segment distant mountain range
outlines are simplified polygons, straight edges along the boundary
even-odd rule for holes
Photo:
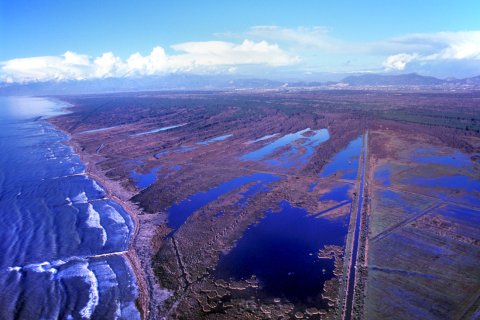
[[[411,73],[397,75],[365,74],[349,76],[340,81],[332,82],[287,82],[275,80],[250,78],[237,78],[231,75],[207,75],[175,74],[162,76],[115,78],[80,80],[19,83],[0,83],[0,95],[56,95],[113,92],[164,90],[216,90],[239,89],[268,89],[314,87],[357,87],[366,86],[370,87],[381,86],[446,86],[450,87],[463,86],[480,87],[480,76],[462,79],[451,78],[443,79]]]
[[[171,74],[173,75],[159,76],[139,77],[111,78],[80,80],[35,82],[23,83],[0,84],[0,95],[55,95],[72,94],[137,91],[168,90],[220,90],[240,88],[278,88],[285,83],[264,79],[251,79],[235,78],[230,76],[218,75],[209,76],[185,74]]]
[[[433,77],[419,75],[415,73],[409,73],[411,74],[392,75],[366,74],[346,77],[340,82],[353,86],[437,86],[450,85],[454,86],[471,85],[476,86],[480,85],[480,76],[470,78],[460,79],[451,78],[449,79],[440,79]]]

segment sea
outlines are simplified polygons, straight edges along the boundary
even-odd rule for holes
[[[135,305],[138,289],[133,272],[125,256],[134,227],[132,219],[119,204],[109,199],[103,187],[85,174],[85,166],[68,144],[69,136],[49,124],[46,119],[66,112],[67,104],[53,99],[32,97],[0,97],[0,319],[139,319],[140,315]]]

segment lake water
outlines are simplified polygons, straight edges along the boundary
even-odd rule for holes
[[[268,297],[285,298],[294,303],[298,303],[310,306],[324,306],[321,296],[325,282],[333,277],[334,263],[333,259],[322,259],[318,257],[318,252],[326,245],[344,245],[349,219],[348,215],[332,219],[326,219],[309,215],[305,209],[292,207],[286,200],[280,203],[280,212],[267,211],[265,217],[257,224],[251,226],[228,254],[222,255],[215,272],[217,278],[242,280],[250,278],[253,274],[260,281],[261,293]]]
[[[0,298],[0,319],[78,319],[82,318],[103,319],[138,319],[139,315],[134,302],[138,293],[133,274],[121,252],[127,250],[133,224],[128,214],[117,204],[106,197],[106,193],[99,184],[84,175],[85,167],[69,147],[64,144],[69,138],[39,118],[60,114],[62,106],[59,102],[38,98],[0,97],[0,287],[2,291]]]

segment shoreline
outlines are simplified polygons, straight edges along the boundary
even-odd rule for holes
[[[143,271],[141,262],[137,254],[134,243],[140,227],[140,222],[138,218],[138,213],[139,209],[133,208],[132,205],[121,199],[113,193],[106,180],[102,178],[90,170],[91,167],[88,162],[85,162],[78,150],[78,146],[74,147],[72,144],[68,144],[74,148],[75,153],[79,155],[86,166],[86,170],[85,174],[91,179],[99,182],[106,192],[108,197],[114,201],[123,208],[132,219],[134,224],[134,229],[130,236],[127,252],[123,255],[128,262],[130,267],[133,271],[138,289],[138,296],[136,300],[136,305],[143,320],[148,319],[149,313],[149,305],[150,301],[147,283],[144,272]]]
[[[142,320],[149,319],[151,311],[150,306],[151,301],[150,296],[150,292],[147,279],[147,275],[144,271],[145,266],[143,265],[141,260],[138,256],[135,246],[135,241],[140,229],[140,221],[139,216],[141,213],[141,209],[127,199],[121,199],[128,195],[131,199],[131,192],[120,186],[112,186],[115,182],[105,177],[102,171],[96,169],[89,159],[91,155],[83,152],[79,146],[73,139],[72,135],[59,127],[50,120],[56,116],[41,119],[57,130],[65,134],[68,138],[64,143],[71,147],[74,154],[78,155],[81,161],[85,166],[85,175],[91,179],[101,184],[105,191],[108,198],[114,201],[123,208],[133,221],[134,227],[128,242],[128,249],[126,253],[122,255],[127,261],[133,273],[138,290],[138,295],[135,301],[135,304]],[[69,103],[62,100],[54,99],[59,102],[69,105],[62,109],[67,109],[74,106]],[[121,195],[113,190],[120,188],[126,194]],[[151,279],[155,283],[155,279]]]

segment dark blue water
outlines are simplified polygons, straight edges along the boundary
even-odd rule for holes
[[[130,176],[134,181],[137,187],[141,188],[139,189],[144,189],[149,187],[150,186],[156,181],[157,177],[157,171],[162,167],[158,166],[153,168],[148,172],[143,174],[142,173],[138,173],[136,170],[132,170]]]
[[[423,163],[444,165],[457,168],[462,168],[469,167],[471,163],[471,159],[469,155],[463,153],[457,150],[450,154],[446,154],[437,149],[433,147],[427,148],[417,149],[412,156],[412,160],[418,163]]]
[[[350,142],[348,146],[333,157],[330,162],[325,165],[320,174],[321,177],[326,177],[334,175],[338,178],[352,180],[356,179],[357,176],[358,164],[360,154],[363,140],[362,136],[361,136]]]
[[[70,148],[63,143],[69,138],[38,118],[59,114],[62,104],[41,98],[10,98],[0,97],[0,289],[0,319],[73,319],[88,318],[101,319],[112,318],[135,319],[140,317],[134,303],[137,289],[132,272],[121,252],[126,250],[133,227],[130,217],[120,206],[105,197],[105,192],[99,184],[84,175],[84,166]]]
[[[193,195],[181,202],[170,207],[168,211],[168,226],[174,230],[170,234],[170,235],[174,233],[188,218],[194,212],[212,201],[225,194],[246,184],[256,182],[256,184],[246,191],[243,198],[245,199],[261,191],[264,185],[275,181],[279,179],[278,177],[270,174],[262,173],[257,173],[251,175],[239,177],[223,183],[205,192],[200,192]]]
[[[333,259],[318,259],[318,252],[326,245],[344,245],[348,224],[348,215],[333,220],[310,216],[306,210],[292,207],[286,200],[280,204],[281,212],[267,211],[265,217],[258,223],[249,228],[231,251],[226,255],[222,255],[216,270],[216,277],[224,279],[248,279],[254,274],[260,282],[261,292],[267,296],[285,298],[294,303],[300,303],[317,307],[325,305],[321,298],[324,283],[333,277],[334,263]]]

